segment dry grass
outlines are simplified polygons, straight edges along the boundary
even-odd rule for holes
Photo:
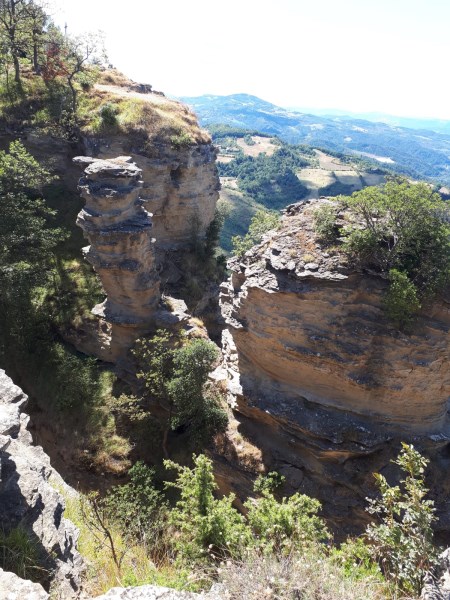
[[[259,155],[260,153],[264,153],[268,156],[273,155],[275,151],[280,147],[274,144],[271,138],[260,136],[252,136],[252,139],[255,145],[248,145],[243,137],[236,140],[238,146],[243,150],[244,154],[255,157]]]
[[[103,594],[113,587],[139,586],[145,584],[161,585],[178,589],[189,590],[198,589],[195,576],[188,570],[175,567],[172,563],[171,557],[167,556],[157,565],[152,561],[151,550],[143,543],[130,543],[130,539],[125,539],[115,527],[111,524],[109,528],[117,555],[120,560],[120,569],[114,562],[110,548],[102,536],[89,527],[88,522],[92,517],[92,512],[86,499],[82,494],[68,495],[66,491],[53,484],[64,497],[66,506],[64,516],[72,521],[81,530],[77,548],[87,564],[86,581],[84,586],[85,592],[89,595]]]
[[[80,99],[80,117],[84,133],[92,135],[130,135],[137,134],[148,142],[161,141],[171,144],[176,147],[199,143],[209,143],[210,135],[199,127],[196,116],[183,104],[155,94],[141,94],[113,85],[97,85]],[[107,105],[112,108],[115,114],[114,122],[105,122],[100,111]]]
[[[299,556],[280,558],[251,554],[242,562],[228,562],[221,567],[219,575],[220,581],[228,592],[227,596],[228,600],[261,600],[265,599],[290,600],[381,600],[388,597],[385,585],[375,578],[356,579],[343,574],[342,570],[329,559],[318,553],[311,551]]]
[[[122,73],[116,69],[107,69],[109,70],[100,71],[97,81],[98,84],[103,85],[112,85],[122,87],[127,87],[133,84],[133,81],[131,80]]]

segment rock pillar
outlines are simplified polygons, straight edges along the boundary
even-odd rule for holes
[[[107,296],[104,302],[94,307],[92,313],[108,323],[108,340],[97,353],[99,357],[110,362],[115,362],[124,356],[134,341],[152,328],[153,318],[160,299],[159,280],[155,265],[154,240],[151,235],[152,229],[151,214],[143,208],[140,196],[142,186],[141,171],[130,157],[119,157],[114,159],[102,160],[85,157],[76,157],[73,162],[86,167],[78,187],[86,204],[76,220],[91,244],[82,250],[86,258],[93,266],[99,276]]]

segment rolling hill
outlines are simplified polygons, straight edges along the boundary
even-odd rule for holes
[[[206,127],[212,124],[224,124],[262,132],[279,137],[290,144],[303,144],[370,158],[394,171],[419,179],[425,179],[444,184],[450,184],[450,133],[440,133],[426,129],[415,129],[379,122],[375,122],[348,116],[317,116],[285,109],[248,94],[234,94],[228,96],[206,95],[198,97],[182,97],[183,101],[191,106],[197,114],[202,125]]]

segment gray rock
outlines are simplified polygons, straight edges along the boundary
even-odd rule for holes
[[[4,600],[48,600],[49,596],[47,592],[39,584],[31,582],[32,581],[22,579],[13,573],[4,571],[0,567],[0,597]]]
[[[15,405],[0,405],[0,435],[6,435],[17,436],[20,430],[20,410],[19,406]]]
[[[49,458],[40,446],[33,446],[31,434],[26,428],[30,418],[21,411],[26,404],[27,396],[11,380],[4,371],[0,369],[0,435],[0,465],[0,527],[6,531],[19,526],[24,527],[37,545],[42,562],[49,571],[49,580],[53,599],[77,598],[80,591],[83,562],[75,547],[79,532],[74,525],[64,517],[64,501],[60,493],[51,486],[49,479],[53,472]],[[21,594],[21,600],[25,600],[26,595]],[[10,596],[0,595],[2,599]]]
[[[139,587],[117,588],[113,588],[103,595],[95,598],[95,600],[223,600],[223,596],[220,596],[215,592],[200,594],[178,591],[168,588],[150,585],[144,585]]]
[[[425,581],[420,598],[423,600],[450,600],[450,547],[440,555],[440,571],[437,578],[428,575]]]

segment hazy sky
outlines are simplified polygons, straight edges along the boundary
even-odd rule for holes
[[[110,62],[137,81],[151,83],[155,89],[176,95],[251,93],[281,106],[338,108],[356,111],[379,111],[405,116],[424,116],[450,119],[450,78],[448,69],[450,54],[450,0],[127,0],[53,0],[55,20],[62,25],[67,22],[69,32],[74,34],[88,30],[104,30]]]

